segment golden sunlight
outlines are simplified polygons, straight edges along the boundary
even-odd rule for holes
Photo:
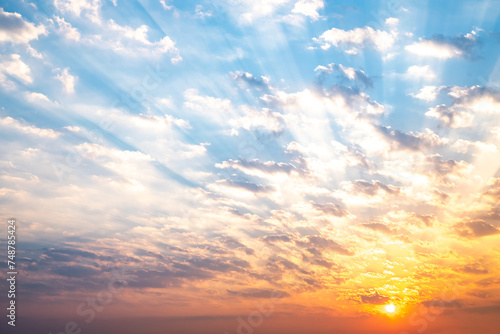
[[[396,309],[395,305],[391,303],[391,304],[386,305],[385,308],[386,312],[390,313],[394,313]]]

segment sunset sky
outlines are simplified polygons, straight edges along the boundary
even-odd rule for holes
[[[327,334],[500,333],[500,1],[204,0],[88,0],[8,1],[0,1],[0,216],[2,220],[0,247],[7,249],[7,219],[17,218],[18,314],[16,329],[8,326],[2,313],[1,333],[71,333],[77,325],[81,333],[264,334]],[[1,269],[0,309],[7,307],[5,269]],[[0,263],[6,268],[7,257],[3,250]]]

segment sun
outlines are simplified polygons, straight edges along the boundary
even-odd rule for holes
[[[396,309],[395,305],[391,303],[391,304],[386,305],[385,308],[386,312],[390,313],[394,313]]]

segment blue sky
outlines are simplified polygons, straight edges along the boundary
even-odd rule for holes
[[[0,209],[5,219],[14,215],[22,224],[23,268],[30,293],[28,314],[37,315],[36,302],[43,300],[51,305],[45,312],[77,302],[99,287],[86,281],[106,278],[112,268],[126,268],[131,274],[131,287],[114,311],[133,312],[136,295],[155,296],[159,308],[147,307],[142,316],[187,315],[225,316],[246,313],[250,306],[243,296],[259,296],[273,289],[287,292],[282,312],[306,315],[308,308],[326,310],[340,317],[381,316],[380,304],[392,301],[400,311],[402,327],[414,308],[436,298],[444,282],[453,278],[467,291],[459,299],[462,308],[495,307],[500,303],[498,280],[499,191],[500,99],[500,10],[499,1],[400,1],[248,0],[194,1],[53,0],[49,1],[2,1],[0,13]],[[198,298],[215,307],[214,313],[194,303]],[[174,296],[183,300],[182,308],[175,308],[167,301]],[[427,274],[441,279],[428,282]]]

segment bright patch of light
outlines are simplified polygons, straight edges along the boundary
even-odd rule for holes
[[[385,308],[386,312],[390,313],[394,313],[396,310],[396,309],[395,305],[391,303],[391,304],[386,305]]]

